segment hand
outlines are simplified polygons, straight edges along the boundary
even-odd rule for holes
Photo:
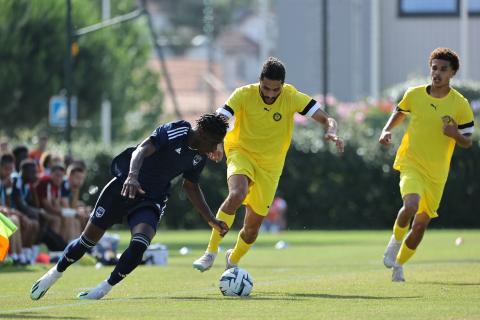
[[[379,143],[383,145],[390,145],[391,143],[392,138],[391,137],[391,133],[390,131],[382,130],[382,131],[381,135],[379,139]]]
[[[325,140],[327,141],[331,141],[335,142],[336,148],[338,153],[343,153],[344,149],[344,143],[343,139],[337,136],[336,133],[331,133],[327,131],[327,132],[324,137]]]
[[[209,224],[210,226],[219,232],[220,236],[224,237],[227,233],[229,230],[229,228],[225,222],[217,219],[215,219],[209,222]]]
[[[443,124],[443,134],[454,139],[459,134],[458,129],[457,123],[454,120],[454,119],[448,116],[444,116],[443,118],[442,116]]]
[[[122,196],[127,197],[131,199],[134,199],[137,193],[137,192],[141,194],[145,194],[145,192],[141,187],[137,177],[130,175],[129,175],[125,181],[122,188],[121,193]]]
[[[207,152],[207,157],[211,160],[217,163],[221,161],[223,158],[223,148],[220,143],[220,145],[216,148],[218,149],[212,152],[208,153]]]

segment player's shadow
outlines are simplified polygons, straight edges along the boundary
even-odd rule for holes
[[[240,301],[245,300],[260,300],[279,301],[292,300],[290,301],[299,300],[298,298],[290,297],[270,297],[267,295],[252,295],[254,296],[240,297],[234,297],[212,296],[205,296],[201,297],[197,296],[170,297],[165,298],[168,299],[174,300],[195,301],[206,301],[228,299],[231,301],[235,301],[236,300]]]
[[[458,282],[440,281],[419,281],[421,282],[416,282],[417,284],[424,285],[433,285],[452,286],[480,286],[480,282]]]
[[[271,300],[286,301],[305,300],[314,298],[317,299],[334,299],[357,300],[387,300],[410,299],[418,299],[423,297],[421,296],[377,296],[355,295],[347,295],[325,294],[299,293],[281,293],[261,292],[257,292],[251,296],[245,297],[231,297],[232,300],[236,299],[243,300],[241,299],[256,300]],[[226,297],[216,296],[205,296],[201,297],[197,296],[184,296],[182,297],[169,297],[166,299],[193,301],[200,301],[224,299]]]
[[[348,295],[328,294],[324,294],[318,293],[320,294],[308,293],[286,293],[282,295],[300,298],[307,298],[330,299],[334,299],[357,300],[387,300],[410,299],[415,299],[422,298],[422,296],[378,296],[356,295]]]
[[[0,319],[74,319],[72,320],[88,319],[85,317],[75,317],[67,316],[69,317],[59,316],[53,316],[42,314],[38,314],[30,312],[24,312],[26,313],[12,314],[4,314],[0,313]]]

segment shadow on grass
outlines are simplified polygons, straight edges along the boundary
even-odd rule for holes
[[[480,282],[458,282],[438,281],[422,281],[420,282],[416,282],[416,284],[430,285],[455,286],[480,286]]]
[[[253,300],[263,300],[292,301],[296,300],[319,299],[330,299],[353,300],[387,300],[410,299],[415,299],[424,298],[421,296],[377,296],[355,295],[347,295],[325,294],[301,293],[270,293],[257,292],[253,295],[248,297],[229,297],[226,299]],[[212,297],[206,296],[202,297],[194,296],[185,296],[181,297],[168,297],[167,299],[177,300],[198,301],[206,301],[224,299],[226,298],[221,296],[217,297]]]
[[[41,270],[45,269],[40,267],[34,266],[36,267],[30,266],[14,266],[10,265],[6,266],[4,265],[0,265],[0,272],[3,273],[25,273],[36,272],[40,270]]]
[[[451,259],[446,259],[442,260],[429,260],[415,261],[415,264],[473,264],[480,263],[480,259],[457,259],[459,260]]]
[[[288,294],[287,292],[286,296],[290,296],[304,298],[310,298],[329,299],[362,300],[387,300],[410,299],[415,299],[424,298],[421,296],[377,296],[355,295],[349,295],[327,294],[301,293]]]
[[[74,319],[72,320],[81,319],[88,319],[85,317],[74,317],[68,316],[70,317],[56,316],[51,316],[43,314],[37,314],[30,312],[26,313],[14,314],[1,314],[0,312],[0,319]]]

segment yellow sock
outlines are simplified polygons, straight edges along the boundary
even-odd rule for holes
[[[211,235],[207,249],[207,252],[212,253],[217,253],[218,251],[218,247],[223,238],[223,237],[220,236],[219,232],[214,229],[212,229]],[[216,217],[217,219],[225,222],[228,226],[230,228],[234,221],[235,215],[231,215],[224,212],[219,209],[217,214]]]
[[[403,227],[398,226],[397,221],[396,219],[393,229],[393,233],[395,238],[395,240],[399,241],[403,240],[403,239],[409,228],[409,226],[408,225],[402,228]]]
[[[401,265],[402,265],[408,261],[413,255],[416,251],[416,250],[409,249],[404,240],[404,242],[402,244],[396,259],[396,262]]]
[[[239,233],[236,244],[231,254],[229,259],[232,264],[238,264],[238,263],[243,256],[248,252],[253,243],[249,244],[248,244],[241,238],[240,233]]]

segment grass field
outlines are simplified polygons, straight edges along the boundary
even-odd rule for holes
[[[185,232],[161,231],[153,241],[169,245],[169,264],[162,267],[141,266],[113,289],[105,299],[98,301],[79,301],[75,297],[79,291],[94,286],[111,272],[112,267],[104,267],[97,270],[92,266],[73,266],[53,288],[39,301],[31,301],[28,294],[32,283],[46,271],[48,267],[38,265],[24,269],[0,268],[0,319],[250,319],[480,319],[480,230],[429,230],[418,252],[405,268],[406,283],[390,283],[391,272],[382,266],[382,254],[390,233],[386,231],[330,231],[288,232],[277,234],[262,234],[255,246],[240,265],[249,271],[254,280],[254,290],[249,298],[223,297],[218,289],[218,279],[224,268],[223,254],[219,256],[214,267],[209,271],[202,274],[192,268],[191,264],[203,251],[209,232],[205,231]],[[281,239],[289,244],[286,249],[276,250],[273,245]],[[224,245],[230,247],[236,236],[236,231],[228,235]],[[179,249],[184,246],[192,249],[188,255],[180,255]],[[129,237],[122,231],[122,245],[126,246]],[[454,242],[460,235],[465,241],[458,247]]]

